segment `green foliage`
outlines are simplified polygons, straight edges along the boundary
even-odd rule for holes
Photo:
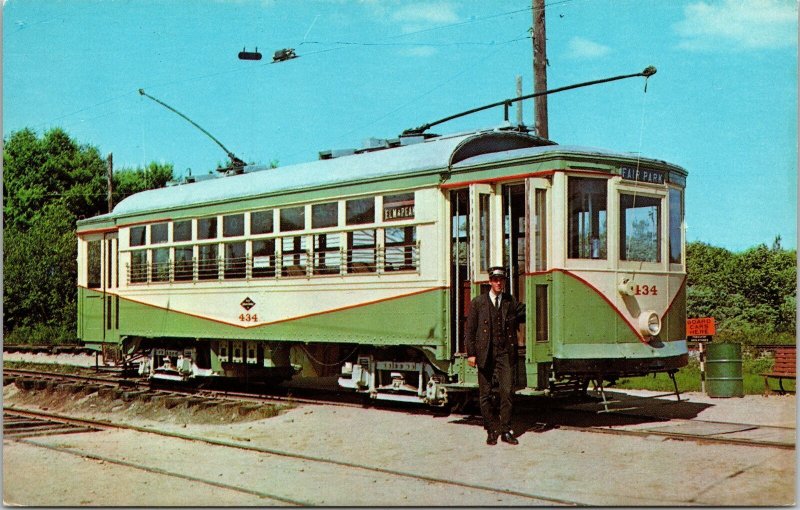
[[[113,200],[115,204],[129,196],[144,190],[163,187],[173,178],[173,166],[170,164],[160,164],[153,162],[144,168],[128,169],[119,170],[114,172],[113,193]]]
[[[744,393],[749,395],[754,394],[763,394],[765,390],[764,379],[760,374],[771,371],[774,361],[770,356],[757,357],[753,358],[745,355],[742,362],[742,378]],[[659,373],[653,375],[620,379],[614,387],[629,389],[643,389],[662,392],[674,392],[674,386],[667,373]],[[699,362],[696,358],[692,358],[687,366],[679,370],[676,374],[676,380],[680,391],[701,391],[701,378]],[[784,387],[792,392],[795,388],[794,381],[784,381]],[[773,383],[772,387],[777,389],[777,383]]]
[[[103,203],[105,183],[106,166],[95,147],[77,145],[61,128],[48,131],[40,140],[32,130],[25,129],[11,134],[5,141],[3,158],[4,206],[4,227],[25,231],[30,228],[47,204],[57,203],[63,205],[75,217],[86,217],[96,214]]]
[[[76,275],[76,243],[74,235],[74,215],[63,203],[55,202],[46,205],[30,222],[30,226],[26,232],[12,226],[5,231],[6,238],[4,254],[4,308],[5,312],[4,331],[10,331],[22,325],[29,328],[39,325],[53,327],[74,321],[75,307],[75,279],[66,275]]]
[[[715,317],[717,324],[717,335],[714,341],[729,341],[746,344],[761,344],[794,343],[796,331],[796,250],[783,250],[778,237],[770,250],[763,244],[740,253],[735,253],[699,242],[687,244],[687,317]]]
[[[30,128],[13,133],[4,140],[4,255],[4,318],[3,329],[6,342],[46,344],[76,342],[76,315],[77,243],[75,235],[75,220],[107,212],[107,176],[106,163],[96,148],[76,143],[62,129],[53,129],[39,138]],[[151,163],[147,168],[114,172],[115,201],[131,194],[149,188],[162,186],[172,177],[172,165]]]

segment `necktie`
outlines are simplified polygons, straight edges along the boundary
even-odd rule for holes
[[[498,296],[495,296],[495,305],[496,309],[500,310],[500,301],[501,303],[500,295],[496,295]]]

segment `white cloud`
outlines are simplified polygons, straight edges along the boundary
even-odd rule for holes
[[[595,42],[585,38],[576,36],[570,39],[568,43],[567,54],[568,57],[576,59],[592,59],[604,57],[612,51],[610,47]]]
[[[718,49],[770,49],[797,46],[797,4],[790,0],[724,0],[720,2],[708,2],[702,1],[691,4],[684,8],[684,19],[674,25],[674,29],[681,38],[679,48],[695,51],[712,51]]]
[[[405,4],[392,15],[393,20],[403,23],[409,22],[416,24],[426,23],[435,24],[453,23],[458,21],[459,18],[451,4],[444,2],[438,2],[436,3],[427,3]]]
[[[398,53],[405,56],[414,57],[429,57],[437,53],[438,50],[434,47],[428,46],[419,46],[399,50]]]
[[[455,10],[454,6],[446,2],[437,2],[433,3],[403,3],[398,9],[394,10],[390,7],[388,19],[397,24],[403,33],[410,33],[424,30],[432,28],[438,25],[445,25],[458,22],[460,19]]]

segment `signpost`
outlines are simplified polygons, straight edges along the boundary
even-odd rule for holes
[[[704,346],[706,342],[711,342],[712,338],[715,333],[715,321],[713,317],[705,317],[703,318],[691,318],[686,320],[686,327],[687,341],[695,341],[699,343],[700,376],[701,378],[701,391],[705,393],[705,350]]]

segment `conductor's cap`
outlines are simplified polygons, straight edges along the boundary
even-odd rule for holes
[[[503,267],[497,266],[489,268],[489,277],[490,279],[501,278],[506,278],[506,273]]]

